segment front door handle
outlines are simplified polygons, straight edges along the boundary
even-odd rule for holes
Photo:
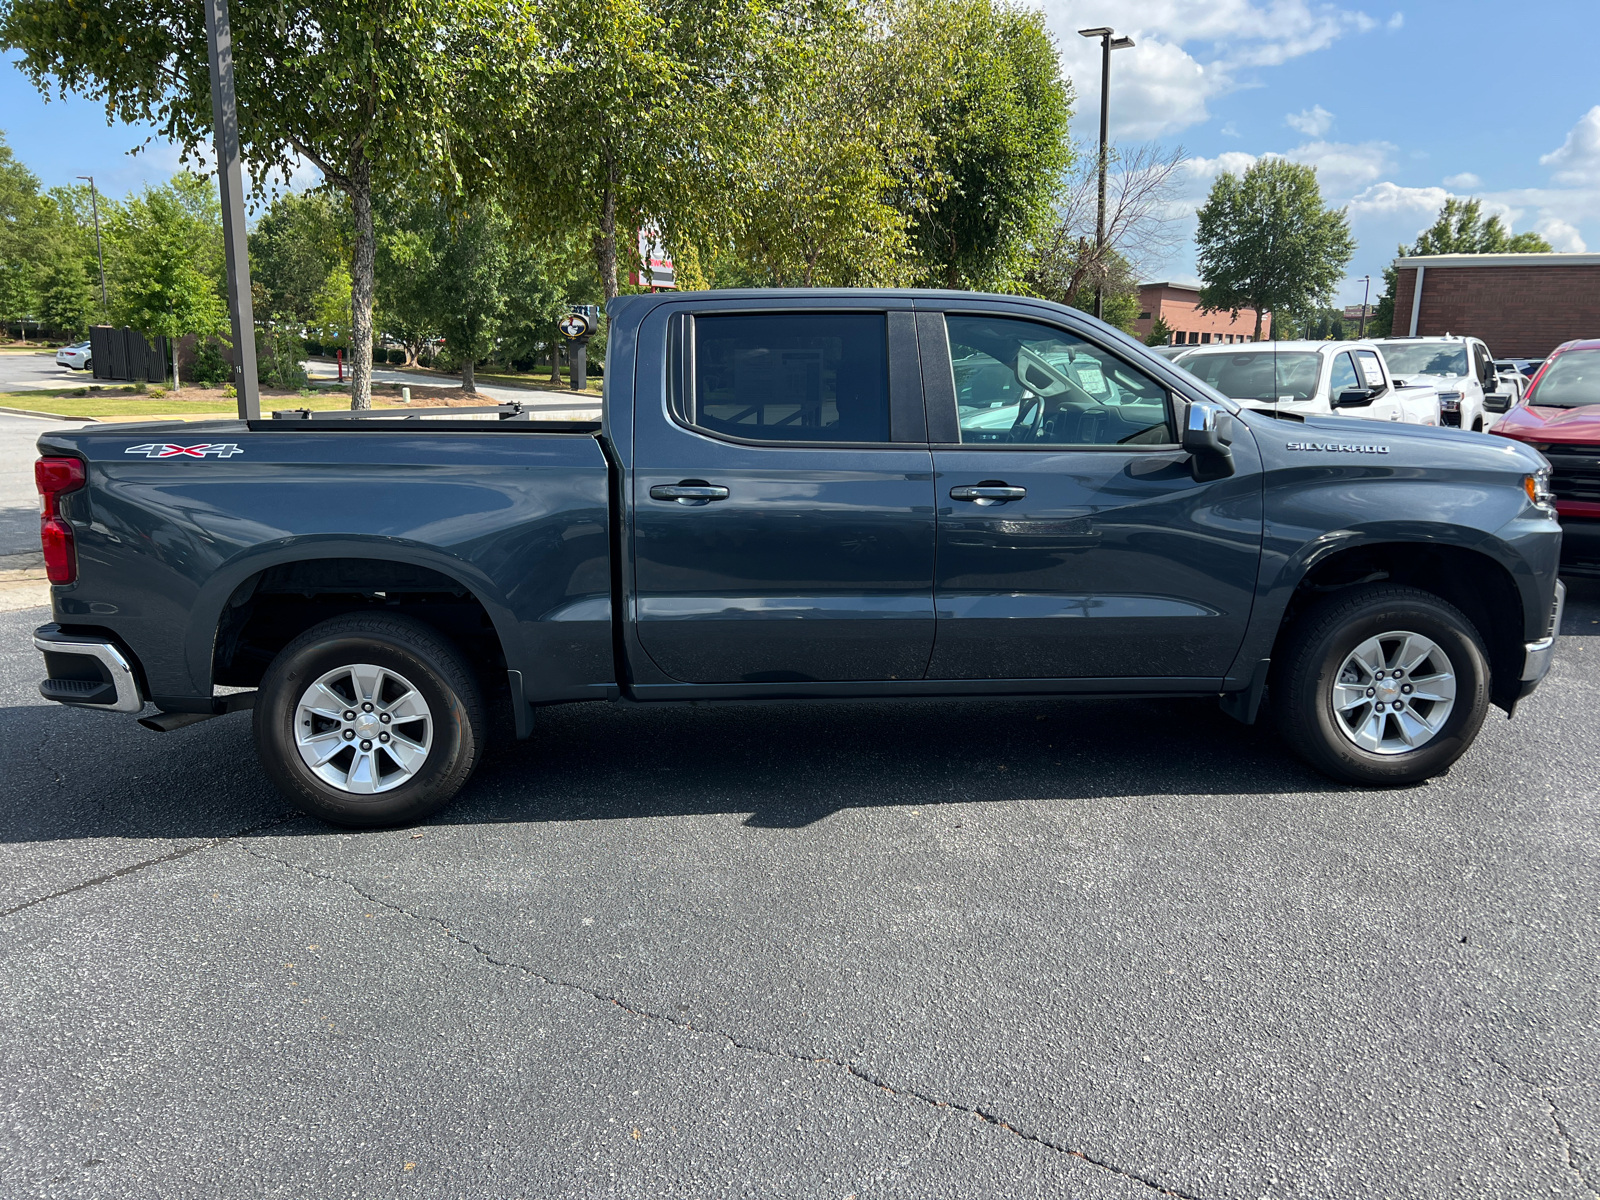
[[[730,492],[726,486],[713,485],[697,480],[686,480],[677,485],[655,485],[648,490],[650,498],[663,501],[671,501],[690,506],[697,506],[729,498]]]
[[[961,501],[970,501],[982,506],[988,506],[1025,498],[1027,493],[1024,487],[988,482],[977,485],[964,485],[951,488],[949,494],[951,499]]]

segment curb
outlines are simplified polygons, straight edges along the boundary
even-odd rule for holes
[[[57,420],[96,422],[96,418],[67,416],[62,414],[8,407],[0,407],[0,413]]]

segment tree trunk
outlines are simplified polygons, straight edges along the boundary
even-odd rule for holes
[[[561,380],[560,353],[561,347],[559,342],[552,341],[550,350],[551,364],[551,386],[559,387]]]
[[[1255,323],[1252,342],[1261,342],[1262,320],[1262,311],[1258,304],[1255,310]]]
[[[469,358],[463,360],[462,367],[462,393],[469,395],[476,395],[473,360]]]
[[[616,172],[614,160],[608,156],[607,165],[607,180],[602,199],[599,235],[595,238],[596,264],[602,281],[604,301],[608,302],[618,296],[616,225]]]
[[[173,391],[180,390],[181,386],[179,367],[179,354],[178,341],[175,336],[171,341],[173,376]]]
[[[352,277],[351,410],[371,409],[373,306],[375,275],[375,245],[370,166],[363,153],[359,152],[351,165],[351,195],[355,232]]]

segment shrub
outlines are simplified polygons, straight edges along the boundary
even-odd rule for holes
[[[424,352],[418,356],[418,366],[426,368],[431,368],[434,363],[434,358],[430,353]]]
[[[319,357],[323,355],[324,351],[324,346],[319,340],[307,339],[305,342],[305,351],[308,356],[313,357]]]
[[[223,387],[222,392],[222,396],[227,399],[237,399],[237,391],[234,385],[230,382]]]
[[[215,386],[230,378],[231,369],[214,342],[207,341],[198,347],[191,370],[191,376],[194,381],[204,386]]]
[[[152,399],[158,399],[162,398],[167,394],[167,390],[163,387],[157,386],[148,388],[148,396]]]
[[[390,349],[387,353],[387,363],[394,365],[404,365],[406,358],[406,352],[402,349]]]
[[[289,329],[287,323],[274,322],[266,327],[257,329],[257,366],[258,382],[276,389],[291,390],[303,386],[306,380],[300,361],[301,339]]]

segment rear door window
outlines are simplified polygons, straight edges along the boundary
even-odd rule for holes
[[[712,433],[754,441],[880,443],[890,441],[886,316],[881,313],[781,313],[697,316],[694,320],[692,411],[684,414],[690,423]]]

